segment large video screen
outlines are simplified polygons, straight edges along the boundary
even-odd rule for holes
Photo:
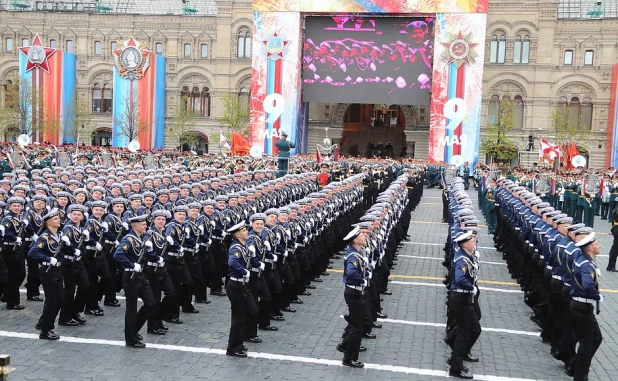
[[[348,15],[350,16],[318,17],[307,16],[305,20],[305,37],[303,51],[303,102],[342,103],[369,103],[411,105],[428,105],[430,101],[431,79],[433,52],[433,18],[385,17],[364,17]]]

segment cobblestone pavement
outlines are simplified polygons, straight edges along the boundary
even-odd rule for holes
[[[190,380],[200,379],[215,380],[444,380],[447,374],[445,362],[449,354],[443,340],[445,317],[445,290],[441,282],[445,272],[441,264],[442,248],[446,235],[446,225],[441,223],[442,204],[440,190],[428,189],[413,214],[409,232],[410,238],[399,251],[399,261],[392,271],[390,290],[394,295],[384,297],[384,311],[389,317],[383,321],[383,328],[374,330],[378,340],[363,340],[368,349],[359,359],[367,364],[364,369],[352,369],[341,366],[342,355],[335,349],[345,325],[342,315],[346,311],[341,280],[341,260],[335,262],[335,268],[293,314],[286,314],[286,322],[276,322],[279,332],[259,332],[264,341],[260,344],[248,344],[251,357],[244,359],[232,358],[224,355],[230,323],[230,306],[227,298],[214,296],[210,305],[198,305],[201,314],[180,316],[186,324],[172,325],[166,336],[153,336],[141,331],[149,348],[138,350],[125,348],[123,338],[124,308],[105,307],[105,317],[89,317],[86,325],[75,328],[59,327],[54,331],[63,337],[58,343],[39,340],[34,325],[41,312],[42,303],[25,302],[25,311],[0,310],[0,353],[10,354],[14,369],[9,380],[140,380],[167,379]],[[559,363],[551,358],[548,345],[542,344],[537,327],[528,319],[532,312],[523,302],[523,295],[508,273],[501,256],[493,247],[485,226],[479,242],[482,263],[480,275],[483,332],[472,352],[480,356],[481,361],[470,366],[477,380],[568,380]],[[618,371],[614,361],[618,350],[613,323],[618,297],[618,274],[602,274],[601,283],[606,301],[598,318],[605,339],[592,362],[590,380],[618,380]],[[608,253],[612,242],[607,221],[596,220],[604,255]],[[599,259],[601,269],[606,267],[607,255]],[[477,194],[469,190],[474,201]]]

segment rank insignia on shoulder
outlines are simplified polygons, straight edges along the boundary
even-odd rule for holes
[[[593,279],[594,279],[596,274],[595,271],[591,271],[590,274]]]
[[[129,246],[129,245],[125,243],[123,246],[123,250],[128,250]]]
[[[358,262],[354,260],[353,259],[352,264],[355,266],[359,265],[358,264]]]
[[[467,272],[467,267],[464,265],[462,265],[461,268],[463,272]]]
[[[240,254],[239,253],[235,253],[236,258],[237,257],[240,257]]]
[[[43,248],[44,246],[45,245],[41,242],[40,241],[37,245],[38,248]]]

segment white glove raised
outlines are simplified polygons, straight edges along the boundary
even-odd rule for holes
[[[56,266],[56,265],[58,262],[56,258],[52,257],[51,257],[49,262],[51,266]]]
[[[22,243],[22,239],[21,237],[17,237],[15,242],[17,243],[15,244],[19,244],[18,245]]]
[[[89,231],[86,229],[85,228],[82,232],[82,234],[86,241],[88,241],[90,238]]]
[[[36,234],[35,233],[32,237],[33,242],[34,241],[38,240],[39,236]]]
[[[117,246],[119,245],[119,241],[117,239],[115,242],[114,240],[114,245]]]
[[[70,246],[71,244],[70,240],[68,236],[64,236],[60,239],[67,245]]]
[[[159,260],[157,261],[159,265],[161,265],[165,262],[164,261],[163,257],[159,257]]]
[[[174,243],[174,241],[172,237],[171,236],[167,236],[166,239],[167,242],[171,245],[175,244]]]
[[[271,251],[272,249],[270,244],[267,240],[266,242],[265,240],[264,245],[268,251]]]
[[[604,303],[604,298],[602,294],[599,294],[600,299],[599,300],[600,303]]]
[[[29,224],[29,223],[28,219],[26,219],[22,221],[22,224],[25,226],[23,227],[27,227]]]
[[[246,279],[250,278],[250,271],[246,269],[244,271],[244,278],[248,278]]]
[[[367,280],[365,279],[363,279],[361,284],[363,287],[367,286]]]
[[[475,286],[474,286],[472,291],[472,295],[473,295],[475,296],[478,292],[478,288]]]
[[[200,246],[199,243],[196,243],[195,248],[193,249],[198,250]]]
[[[153,245],[151,241],[146,241],[144,244],[144,245],[147,249],[147,251],[151,251],[153,249]]]
[[[212,240],[210,239],[209,238],[207,244],[210,246],[212,244]]]
[[[204,227],[205,226],[201,225],[197,228],[199,229],[201,234],[204,234]]]
[[[288,252],[287,251],[283,253],[283,256],[287,258],[288,256]]]
[[[371,279],[372,279],[372,272],[369,272],[368,274],[368,278]]]
[[[127,222],[123,222],[122,225],[125,230],[128,230],[129,228],[128,224]]]
[[[102,224],[102,226],[105,232],[108,232],[109,231],[109,227],[108,223],[104,221]]]
[[[223,231],[222,232],[222,237],[226,238],[225,237],[229,234],[227,232]]]
[[[191,233],[191,231],[189,227],[186,227],[185,230],[185,232],[187,236],[187,238],[190,237]]]
[[[278,258],[279,257],[275,254],[273,254],[273,262],[277,262]]]
[[[262,272],[265,268],[265,264],[262,262],[260,262],[260,266],[259,267],[261,271],[262,269]]]
[[[366,264],[368,264],[369,260],[368,261],[368,257],[364,256],[365,257],[362,257],[363,262]]]
[[[81,256],[81,252],[78,248],[77,250],[76,248],[74,256],[77,257]]]
[[[100,251],[102,250],[102,246],[98,241],[95,246],[96,251]]]
[[[140,272],[142,271],[142,267],[139,263],[135,263],[133,268],[135,272]]]

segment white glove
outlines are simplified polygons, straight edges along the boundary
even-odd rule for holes
[[[370,252],[370,250],[368,246],[366,249],[365,247],[365,251],[368,255]]]
[[[365,279],[363,279],[361,285],[364,287],[368,286],[367,285],[367,280]]]
[[[211,238],[210,240],[209,238],[207,244],[208,245],[210,246],[212,242]]]
[[[276,262],[278,260],[278,256],[275,254],[273,254],[273,262]]]
[[[598,268],[596,270],[597,276],[599,279],[602,275],[601,270]]]
[[[147,249],[147,251],[151,251],[153,249],[153,245],[151,241],[146,241],[144,245]]]
[[[189,227],[187,227],[185,228],[185,232],[188,238],[189,236],[190,238],[191,233],[191,229],[190,231]]]
[[[474,286],[472,291],[472,295],[475,296],[478,292],[478,288],[475,286]]]
[[[369,263],[369,265],[371,269],[375,269],[376,263],[375,261],[371,261],[373,262]]]
[[[82,232],[82,234],[86,241],[88,241],[90,237],[89,232],[87,229],[84,229]]]
[[[477,250],[475,250],[474,254],[478,262],[479,259],[480,261],[480,256],[481,256],[480,252]]]
[[[265,268],[265,264],[262,262],[260,262],[260,267],[259,265],[260,270],[264,271]]]
[[[368,257],[364,256],[365,257],[362,257],[363,262],[366,264],[368,263]]]
[[[123,222],[122,225],[125,230],[128,230],[129,228],[128,224],[127,222]]]
[[[204,234],[204,227],[202,223],[198,228],[199,229],[201,234]]]
[[[223,231],[222,232],[222,237],[224,238],[229,234],[227,232]]]
[[[244,278],[248,279],[249,277],[250,279],[250,271],[246,269],[244,271]]]
[[[61,239],[66,245],[71,246],[71,244],[70,240],[68,236],[63,236]]]
[[[21,223],[25,226],[23,227],[27,227],[29,224],[29,223],[28,219],[26,219]]]
[[[51,257],[49,262],[51,266],[56,266],[56,265],[58,262],[56,258],[52,257]]]
[[[216,224],[214,220],[211,220],[210,223],[213,227],[216,227]]]
[[[105,232],[108,232],[109,231],[109,227],[108,223],[104,221],[102,224],[102,226]]]
[[[288,256],[288,252],[286,252],[288,251],[284,252],[284,254],[283,254],[286,259]]]
[[[157,261],[159,265],[161,265],[165,262],[164,261],[163,257],[159,257],[159,260]]]
[[[139,263],[135,263],[133,268],[135,272],[140,272],[142,271],[142,267]]]
[[[102,250],[102,246],[98,241],[95,246],[96,251],[100,251]]]
[[[599,302],[602,303],[604,302],[604,298],[603,295],[599,294],[600,299]]]
[[[369,272],[368,274],[368,278],[371,279],[372,279],[372,272]]]
[[[34,241],[38,240],[39,236],[35,234],[32,236],[32,240]]]
[[[271,251],[272,249],[270,244],[267,240],[266,242],[265,240],[264,245],[268,251]]]
[[[81,256],[81,252],[78,248],[77,250],[76,248],[74,256],[77,257]]]
[[[185,250],[184,247],[180,247],[179,253],[181,254],[184,253]]]
[[[308,241],[308,237],[304,237],[303,242],[306,244]]]
[[[17,243],[15,244],[19,244],[18,245],[22,243],[22,239],[21,237],[17,237],[15,242]]]
[[[298,248],[299,247],[298,243],[295,243],[294,245],[294,249]]]
[[[171,236],[167,236],[166,239],[167,242],[171,245],[175,244],[174,243],[174,241],[172,237]]]
[[[4,236],[5,232],[5,229],[3,225],[0,225],[0,235],[3,236]]]
[[[195,250],[198,250],[200,246],[199,243],[196,243],[195,248]]]
[[[114,245],[117,246],[119,245],[119,241],[117,239],[115,242],[114,240]]]

